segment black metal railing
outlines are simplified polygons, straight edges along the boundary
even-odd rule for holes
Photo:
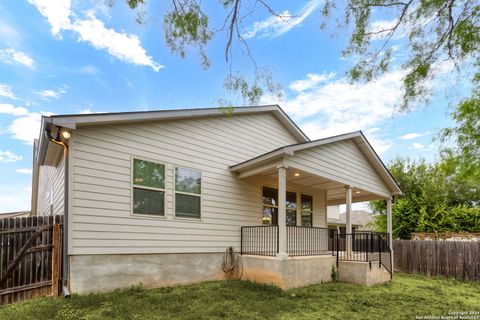
[[[286,226],[287,254],[290,256],[335,255],[336,232],[332,234],[327,228],[314,227]],[[255,255],[274,256],[278,253],[279,245],[278,247],[279,237],[278,226],[274,225],[264,225],[260,226],[245,226],[241,227],[241,254]]]
[[[337,258],[337,266],[339,261],[348,261],[377,262],[381,265],[392,275],[391,260],[391,252],[388,233],[362,232],[350,233],[352,234],[338,233],[336,235],[336,242],[334,246]]]
[[[305,256],[334,254],[329,237],[329,228],[313,227],[291,226],[286,226],[287,246],[287,252],[289,256]]]
[[[279,233],[277,225],[262,225],[260,226],[245,226],[241,227],[241,254],[271,256],[275,256],[278,252]]]

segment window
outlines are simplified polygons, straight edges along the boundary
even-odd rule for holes
[[[263,215],[262,220],[263,224],[267,224],[278,225],[278,190],[273,188],[267,187],[263,187]],[[296,211],[297,207],[296,198],[296,193],[287,191],[286,196],[286,224],[289,226],[296,226]]]
[[[287,190],[286,197],[286,225],[289,226],[296,226],[296,209],[297,211],[296,193],[294,192],[288,192]]]
[[[312,212],[313,204],[312,197],[307,195],[302,194],[301,197],[301,222],[302,226],[306,226],[310,227],[313,225],[312,220]]]
[[[140,214],[164,216],[165,192],[165,166],[162,164],[144,160],[137,159],[133,159],[133,214]]]
[[[175,170],[175,216],[183,218],[192,218],[201,219],[201,172],[188,169],[176,167]]]
[[[262,220],[263,224],[271,224],[276,225],[278,222],[278,193],[277,189],[267,187],[263,187],[263,215]]]

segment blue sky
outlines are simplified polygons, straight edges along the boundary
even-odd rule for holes
[[[0,212],[29,209],[33,139],[38,135],[40,114],[56,114],[167,109],[216,106],[219,99],[227,98],[239,105],[243,104],[239,98],[224,95],[223,81],[229,67],[224,60],[225,34],[221,33],[214,37],[206,49],[213,65],[208,69],[202,68],[198,54],[193,50],[183,59],[170,53],[163,40],[162,18],[167,1],[148,1],[144,7],[146,24],[139,25],[135,21],[136,13],[128,8],[124,1],[117,0],[112,8],[104,6],[102,1],[46,0],[11,0],[0,3]],[[430,141],[439,128],[451,125],[449,104],[456,102],[468,88],[451,80],[451,68],[448,64],[439,66],[440,79],[432,83],[433,93],[429,105],[416,107],[408,113],[398,114],[393,111],[401,96],[401,80],[404,70],[396,66],[373,83],[350,85],[344,75],[352,63],[352,59],[342,59],[341,52],[348,40],[345,30],[320,30],[321,0],[299,2],[275,1],[274,9],[291,18],[281,20],[271,16],[264,10],[259,10],[242,23],[243,31],[258,65],[269,68],[277,81],[283,85],[284,96],[280,99],[273,97],[263,97],[264,104],[279,103],[312,139],[362,129],[385,162],[397,156],[424,157],[432,161],[439,147]],[[211,24],[216,28],[221,26],[226,13],[215,0],[207,4],[205,11],[211,15]],[[233,70],[239,70],[248,75],[253,69],[248,57],[242,55],[235,43]],[[396,59],[400,62],[405,53],[401,34],[396,40]],[[379,19],[378,24],[388,24],[389,20]]]

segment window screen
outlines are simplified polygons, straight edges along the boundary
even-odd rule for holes
[[[177,167],[175,170],[175,216],[185,218],[201,218],[201,172],[189,169]]]
[[[137,159],[133,159],[133,175],[132,180],[133,188],[133,214],[143,214],[164,216],[165,196],[165,166],[162,164],[144,160]]]

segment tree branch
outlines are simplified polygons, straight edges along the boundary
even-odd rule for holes
[[[229,29],[225,54],[226,61],[228,62],[228,56],[230,49],[233,36],[234,28],[236,24],[238,12],[238,9],[240,0],[235,0],[234,6],[232,10],[232,17],[230,22]]]

